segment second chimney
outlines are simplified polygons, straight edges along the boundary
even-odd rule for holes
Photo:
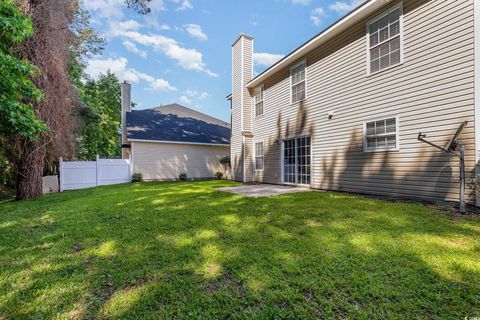
[[[130,150],[125,147],[129,144],[127,137],[127,112],[131,112],[131,84],[125,81],[121,85],[121,128],[122,136],[121,140],[122,148],[122,159],[128,159],[130,155]]]

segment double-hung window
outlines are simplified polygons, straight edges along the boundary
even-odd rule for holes
[[[291,68],[291,102],[294,103],[306,99],[306,61],[304,60]]]
[[[402,63],[402,30],[403,26],[402,17],[402,9],[401,5],[397,5],[368,23],[367,30],[368,41],[369,73],[374,73]]]
[[[256,117],[264,114],[263,100],[264,89],[263,85],[261,85],[254,90],[254,97],[255,111],[255,115]]]
[[[398,117],[392,117],[388,118],[364,123],[364,151],[368,152],[371,151],[378,151],[399,150],[399,132]]]
[[[255,170],[258,171],[263,171],[264,169],[264,146],[263,142],[256,142],[255,145]]]

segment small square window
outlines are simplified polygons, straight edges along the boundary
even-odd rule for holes
[[[365,134],[364,139],[364,151],[379,151],[398,150],[398,134],[399,136],[398,127],[398,118],[394,117],[375,121],[367,122],[364,125],[364,130]]]

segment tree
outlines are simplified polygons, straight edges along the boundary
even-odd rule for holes
[[[230,156],[225,156],[219,160],[220,164],[222,164],[222,165],[224,169],[224,173],[226,178],[227,178],[230,176],[231,170],[231,160]]]
[[[59,157],[72,155],[75,151],[74,135],[76,128],[72,104],[76,93],[67,74],[70,51],[74,37],[69,27],[73,20],[75,9],[71,1],[59,0],[40,1],[36,0],[14,0],[22,12],[31,19],[33,27],[33,35],[16,49],[20,57],[37,66],[40,72],[38,77],[33,78],[33,83],[45,94],[42,100],[33,101],[32,105],[38,118],[46,124],[48,130],[39,134],[37,140],[32,140],[20,135],[9,136],[8,146],[9,160],[12,164],[16,175],[16,200],[32,198],[42,194],[42,176],[47,169],[55,167]]]
[[[2,1],[0,4],[0,134],[5,135],[18,135],[31,140],[36,140],[41,132],[45,132],[47,128],[45,124],[37,118],[33,108],[31,102],[39,102],[42,97],[41,91],[36,88],[31,79],[39,74],[39,70],[27,61],[21,60],[17,57],[18,55],[13,48],[16,47],[32,35],[32,25],[30,20],[26,17],[15,7],[11,1]]]
[[[94,158],[96,154],[112,157],[116,157],[121,155],[121,150],[119,142],[119,132],[121,120],[120,107],[120,91],[121,86],[117,77],[113,74],[109,72],[105,75],[101,74],[98,80],[88,80],[81,90],[81,96],[85,106],[79,110],[78,117],[80,121],[81,132],[78,138],[77,151],[79,159],[89,159]]]
[[[32,104],[40,102],[43,96],[41,91],[34,85],[32,78],[39,76],[39,69],[27,61],[21,59],[17,48],[33,34],[32,22],[16,8],[11,0],[0,1],[0,163],[0,183],[8,188],[14,185],[13,181],[18,174],[18,153],[12,141],[22,140],[32,145],[39,140],[39,135],[47,132],[48,128],[45,123],[38,118]]]
[[[12,11],[12,0],[0,0],[0,4],[5,11],[0,27],[0,40],[3,44],[0,65],[0,75],[7,79],[14,75],[15,82],[0,80],[5,87],[10,84],[16,91],[7,91],[0,87],[2,95],[0,118],[0,141],[4,147],[2,157],[6,157],[15,177],[16,200],[36,197],[42,193],[42,176],[55,170],[59,157],[73,157],[77,148],[75,137],[78,137],[79,128],[76,109],[83,105],[79,84],[85,67],[84,60],[87,55],[101,49],[99,45],[102,41],[88,25],[88,13],[82,10],[78,0],[13,0],[20,12],[31,19],[31,24]],[[148,0],[125,0],[126,5],[141,14],[149,14]],[[4,28],[14,36],[10,39]],[[40,93],[35,87],[43,91],[43,99]],[[6,55],[5,48],[11,50]],[[22,39],[26,40],[20,45]]]
[[[148,3],[152,1],[150,0],[125,0],[125,2],[129,8],[132,8],[141,14],[148,14],[152,11],[151,10],[148,6]]]

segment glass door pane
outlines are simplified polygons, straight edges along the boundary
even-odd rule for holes
[[[295,154],[296,150],[295,145],[296,147],[295,139],[290,139],[292,140],[285,140],[284,143],[284,153],[283,157],[284,165],[284,182],[287,183],[296,183],[296,159]]]
[[[284,183],[300,184],[309,185],[311,181],[311,137],[302,137],[288,140],[284,140],[283,145],[283,163],[284,171],[283,173]]]
[[[303,137],[301,138],[297,138],[297,183],[306,185],[310,184],[310,137]]]

